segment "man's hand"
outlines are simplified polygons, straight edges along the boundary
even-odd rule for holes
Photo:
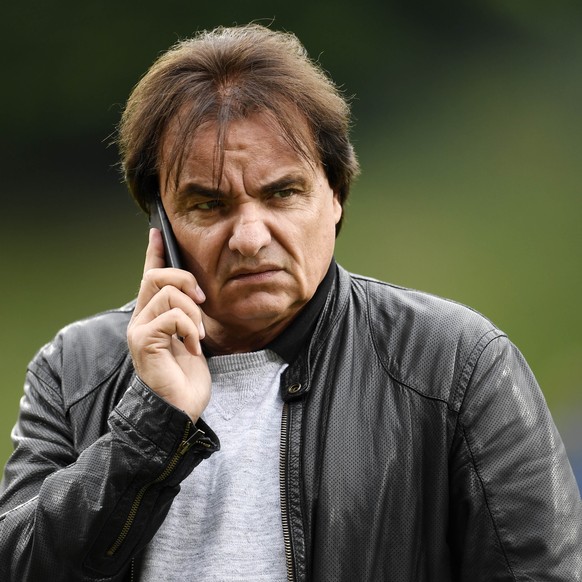
[[[161,397],[187,414],[196,422],[209,401],[211,381],[206,360],[202,353],[200,342],[205,333],[202,321],[202,312],[199,306],[205,299],[193,275],[186,271],[164,267],[164,250],[160,231],[151,228],[144,268],[144,273],[135,310],[129,325],[127,334],[129,347],[136,372],[142,381]]]

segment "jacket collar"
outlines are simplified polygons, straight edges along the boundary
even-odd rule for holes
[[[333,258],[327,272],[312,298],[300,312],[290,325],[278,336],[264,348],[275,352],[289,364],[293,363],[306,344],[309,344],[335,279],[337,271],[337,264]]]

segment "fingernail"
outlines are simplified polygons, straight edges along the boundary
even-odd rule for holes
[[[198,326],[200,335],[200,339],[203,339],[205,336],[205,329],[204,325],[202,321],[201,320]]]
[[[201,288],[197,285],[196,290],[196,292],[200,301],[205,301],[206,299],[206,297],[204,293]]]

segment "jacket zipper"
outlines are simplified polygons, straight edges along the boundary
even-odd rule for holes
[[[107,550],[106,555],[111,557],[115,554],[124,542],[133,523],[145,494],[152,485],[160,483],[169,477],[173,472],[182,456],[186,453],[193,444],[189,438],[189,434],[193,424],[189,421],[186,425],[181,442],[176,451],[163,471],[157,478],[143,485],[137,493],[132,504],[126,520],[119,535],[111,547]],[[203,431],[197,431],[193,436],[197,434]]]
[[[293,562],[289,522],[288,501],[286,479],[288,431],[289,404],[284,401],[282,414],[281,427],[280,456],[280,483],[281,507],[283,534],[287,572],[287,578],[288,582],[294,582]]]

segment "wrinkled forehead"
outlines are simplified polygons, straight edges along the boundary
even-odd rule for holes
[[[305,117],[297,111],[290,111],[285,115],[278,117],[272,112],[267,110],[248,112],[244,115],[207,115],[203,117],[197,115],[187,107],[183,107],[181,111],[169,121],[162,136],[160,152],[158,154],[158,175],[160,180],[168,181],[173,180],[176,189],[185,164],[194,155],[197,144],[203,143],[206,149],[200,156],[211,160],[215,185],[220,184],[224,162],[224,158],[230,130],[234,122],[260,120],[261,124],[274,138],[288,145],[303,161],[314,167],[320,165],[320,157],[310,128]]]

